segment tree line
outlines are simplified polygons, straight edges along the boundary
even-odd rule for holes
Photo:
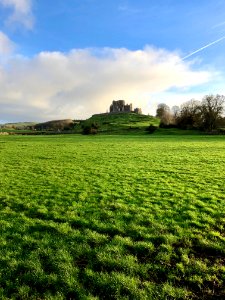
[[[160,118],[160,127],[168,128],[171,127],[176,127],[182,129],[196,129],[208,132],[219,131],[220,129],[225,127],[224,107],[225,103],[225,97],[222,95],[207,95],[200,101],[193,99],[185,103],[180,106],[173,106],[171,109],[166,103],[160,103],[157,108],[156,113],[156,117]]]

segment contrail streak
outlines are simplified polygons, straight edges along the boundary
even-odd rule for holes
[[[214,29],[222,26],[225,25],[225,21],[220,23],[219,23],[213,26],[212,29]]]
[[[201,51],[204,50],[204,49],[209,47],[223,40],[224,38],[225,40],[225,36],[223,36],[223,37],[206,45],[195,51],[182,58],[182,60],[184,60]]]

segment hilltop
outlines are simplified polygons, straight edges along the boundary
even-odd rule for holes
[[[132,112],[130,113],[126,113],[100,114],[94,115],[90,118],[86,120],[81,122],[74,127],[77,132],[86,126],[95,125],[99,133],[121,134],[128,133],[144,133],[146,128],[151,124],[157,126],[159,125],[159,119],[152,116],[134,113]]]

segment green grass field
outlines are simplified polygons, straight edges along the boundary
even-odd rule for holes
[[[68,135],[56,136],[0,136],[0,294],[0,299],[141,299],[225,299],[225,136],[178,136],[147,135],[107,136],[103,135],[91,136]]]

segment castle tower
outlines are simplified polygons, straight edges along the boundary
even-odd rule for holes
[[[110,106],[110,110],[109,108],[110,113],[128,112],[134,112],[138,114],[142,114],[142,112],[141,108],[135,108],[133,111],[133,105],[131,104],[125,104],[125,101],[123,100],[113,100],[112,104]]]

